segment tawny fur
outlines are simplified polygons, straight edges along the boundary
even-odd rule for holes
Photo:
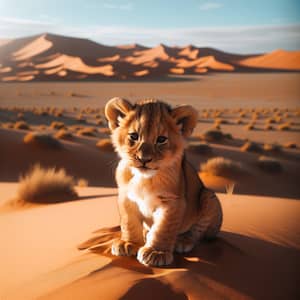
[[[113,144],[121,159],[117,168],[116,177],[119,189],[118,203],[121,221],[121,239],[114,243],[112,247],[112,254],[119,256],[124,255],[137,255],[137,258],[142,264],[156,266],[172,264],[174,251],[182,253],[190,251],[203,238],[214,238],[219,232],[222,222],[222,212],[220,203],[214,192],[206,189],[193,168],[186,160],[184,154],[185,138],[190,136],[197,122],[197,113],[195,109],[187,105],[172,108],[166,103],[154,100],[143,100],[133,105],[129,101],[119,98],[113,98],[106,104],[105,111],[112,134]]]

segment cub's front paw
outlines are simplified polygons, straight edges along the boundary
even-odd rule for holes
[[[153,249],[154,248],[143,246],[145,247],[141,247],[138,251],[137,258],[139,262],[145,265],[150,266],[163,266],[171,264],[173,261],[173,256],[172,252],[168,251],[161,251]]]
[[[134,256],[137,254],[138,246],[135,244],[131,242],[120,240],[118,240],[112,243],[111,253],[116,256]]]

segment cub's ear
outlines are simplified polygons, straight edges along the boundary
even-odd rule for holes
[[[181,128],[182,134],[184,137],[188,137],[192,134],[193,130],[197,124],[198,117],[198,113],[196,109],[195,110],[192,106],[186,105],[182,105],[175,108],[171,111],[171,116],[175,119],[176,123],[177,124],[182,126]]]
[[[111,130],[113,130],[119,126],[119,119],[124,117],[132,108],[132,104],[128,101],[124,99],[118,97],[114,97],[116,98],[113,98],[106,104],[105,109],[105,115],[107,119],[109,122],[109,126]]]

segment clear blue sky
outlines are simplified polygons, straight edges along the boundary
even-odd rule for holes
[[[90,38],[98,42],[108,44],[140,43],[151,46],[161,43],[172,45],[179,45],[194,44],[198,46],[210,46],[229,51],[240,52],[259,52],[282,48],[289,50],[300,49],[300,0],[209,0],[205,1],[197,0],[166,1],[150,0],[146,1],[140,0],[88,0],[84,1],[74,0],[0,0],[0,38],[12,38],[36,34],[43,32],[49,32],[73,36]]]

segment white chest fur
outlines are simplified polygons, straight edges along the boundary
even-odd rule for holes
[[[156,191],[151,184],[153,176],[155,176],[155,173],[142,173],[136,169],[132,169],[133,176],[128,185],[127,191],[127,195],[129,199],[137,204],[140,211],[145,217],[151,217],[161,201]]]

